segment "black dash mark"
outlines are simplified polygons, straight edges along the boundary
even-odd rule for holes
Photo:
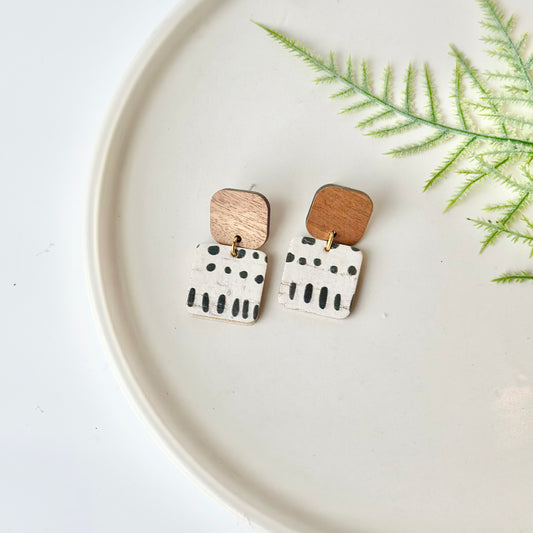
[[[254,259],[258,259],[259,257],[259,253],[257,252],[253,252],[253,257]]]
[[[255,305],[253,312],[253,319],[256,320],[258,316],[259,310],[259,305]]]
[[[293,300],[295,295],[296,288],[296,284],[295,282],[291,282],[289,289],[289,296],[291,300]]]
[[[314,245],[316,243],[316,239],[312,237],[306,237],[308,236],[304,237],[303,236],[301,243],[302,241],[302,244]]]
[[[191,288],[188,294],[187,305],[188,307],[192,307],[194,305],[196,290],[195,292],[195,288]]]
[[[205,313],[207,313],[209,309],[209,297],[208,293],[204,293],[202,299],[202,308]]]
[[[340,294],[336,294],[334,301],[334,307],[337,312],[340,308],[341,300],[341,296]]]
[[[243,319],[247,319],[248,318],[249,308],[249,300],[244,300],[243,302],[242,313]]]
[[[324,286],[324,287],[321,288],[319,296],[319,307],[323,310],[326,306],[328,294],[328,288]]]
[[[313,285],[309,283],[309,284],[306,285],[304,292],[304,301],[305,303],[309,303],[311,301],[313,289]]]
[[[232,314],[235,318],[239,313],[240,303],[238,298],[237,297],[234,301],[232,308]]]
[[[218,299],[217,304],[217,311],[220,315],[221,314],[223,313],[225,308],[226,298],[224,294],[221,294]]]

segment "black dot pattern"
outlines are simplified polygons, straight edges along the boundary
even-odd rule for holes
[[[192,307],[194,305],[196,290],[195,292],[195,288],[191,288],[188,295],[187,304],[188,307]]]
[[[218,314],[222,314],[224,312],[226,300],[226,296],[223,294],[221,294],[218,299],[217,304],[217,310]]]
[[[196,257],[185,303],[191,313],[206,316],[241,322],[252,322],[258,317],[263,286],[265,279],[266,264],[267,259],[265,254],[258,250],[247,250],[239,247],[235,258],[229,252],[229,247],[216,244],[200,244],[197,248]]]
[[[360,251],[354,246],[348,246],[333,242],[331,252],[324,252],[324,241],[305,236],[291,241],[283,274],[279,298],[281,303],[289,308],[337,318],[344,318],[350,313],[350,302],[356,289],[361,257]]]

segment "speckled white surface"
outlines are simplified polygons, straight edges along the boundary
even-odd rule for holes
[[[279,302],[289,309],[298,310],[333,318],[346,318],[350,313],[351,304],[356,288],[362,262],[362,252],[357,248],[334,243],[329,251],[325,251],[325,243],[308,236],[299,236],[291,240],[288,249],[279,290]]]
[[[231,247],[214,243],[202,243],[196,247],[187,293],[186,304],[190,313],[199,316],[250,324],[258,320],[267,267],[267,255],[260,250],[238,249],[236,258],[231,255]]]

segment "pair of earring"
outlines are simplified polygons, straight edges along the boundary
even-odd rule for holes
[[[368,195],[360,191],[335,185],[325,185],[316,192],[306,219],[306,226],[311,236],[298,236],[290,242],[279,291],[279,302],[287,308],[335,318],[347,318],[356,288],[363,255],[355,245],[363,236],[374,206]],[[256,192],[222,188],[212,196],[210,210],[210,225],[211,233],[216,243],[197,244],[187,300],[187,307],[192,314],[244,323],[253,323],[258,319],[267,266],[267,255],[259,249],[268,239],[270,219],[270,204],[264,196]]]

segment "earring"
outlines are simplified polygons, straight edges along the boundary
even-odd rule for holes
[[[231,189],[222,189],[213,195],[210,206],[210,233],[218,244],[208,243],[197,245],[193,264],[187,301],[187,308],[191,314],[244,323],[254,323],[258,317],[267,265],[267,255],[258,249],[267,241],[269,231],[270,209],[268,200],[260,193]]]
[[[311,236],[297,237],[290,242],[279,292],[279,302],[287,308],[299,310],[335,318],[346,318],[350,312],[350,307],[356,288],[362,261],[362,252],[353,245],[360,240],[364,233],[374,206],[369,196],[361,191],[334,185],[325,185],[316,192],[306,219],[306,226]]]

